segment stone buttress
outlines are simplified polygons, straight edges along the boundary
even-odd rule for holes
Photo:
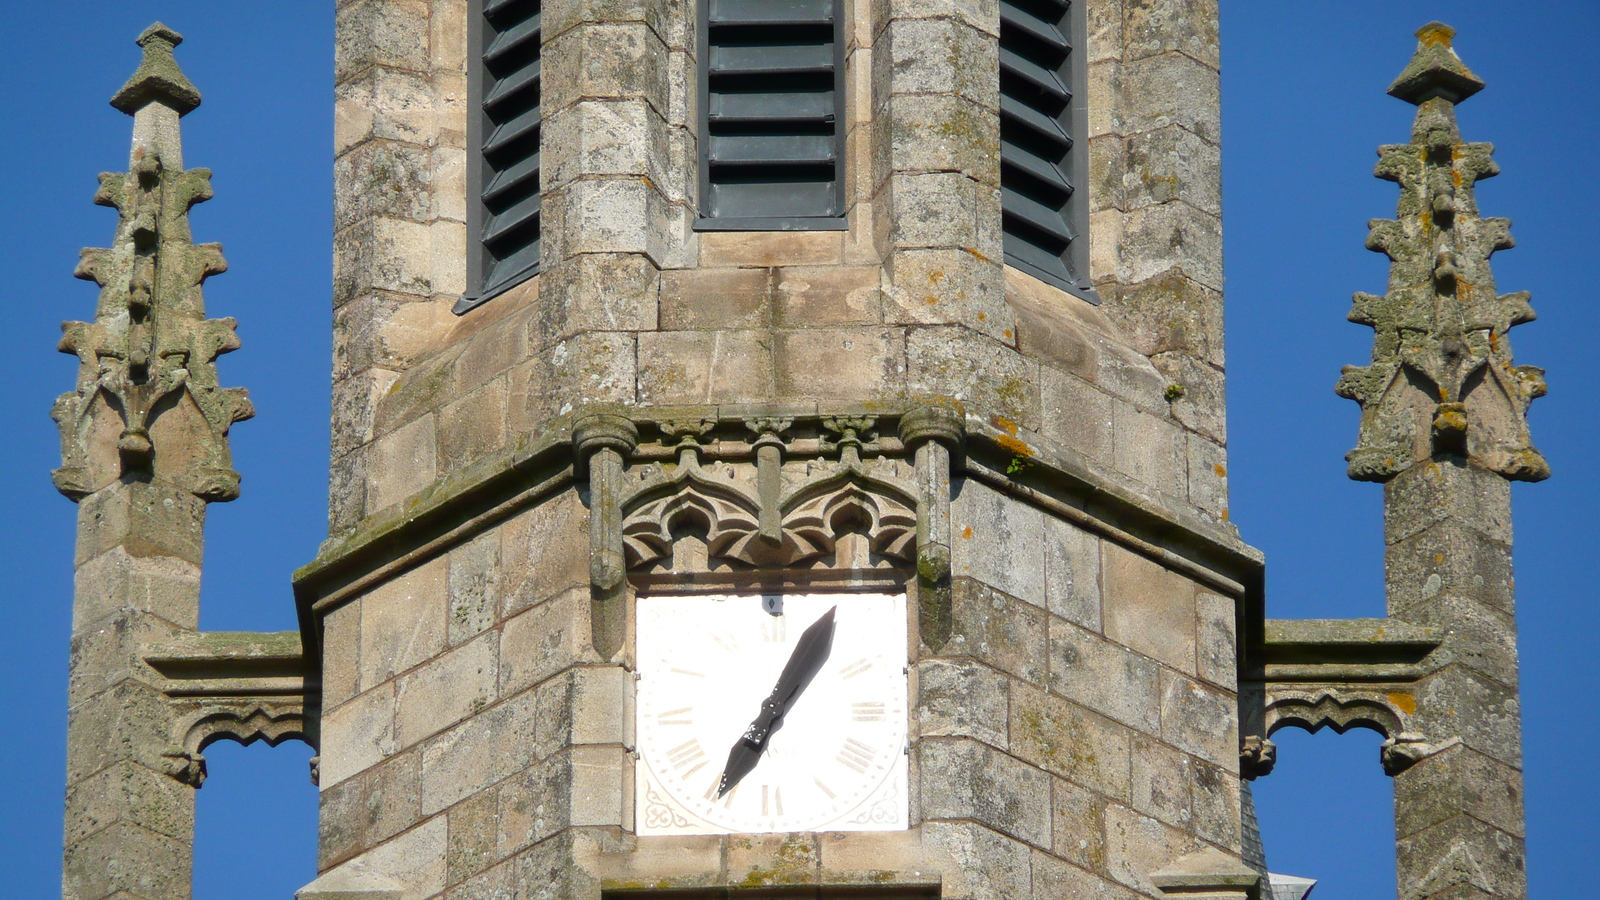
[[[111,248],[84,249],[76,275],[101,287],[93,321],[64,323],[60,349],[79,358],[77,389],[59,397],[52,412],[61,432],[63,465],[53,473],[57,489],[79,504],[70,666],[63,896],[72,900],[137,897],[147,900],[185,900],[190,894],[195,791],[206,777],[204,746],[218,739],[315,742],[315,721],[304,714],[316,685],[305,673],[298,634],[199,633],[199,596],[206,503],[236,499],[240,478],[231,468],[228,435],[231,425],[254,414],[244,389],[219,387],[216,358],[239,347],[233,319],[206,319],[200,286],[207,277],[226,271],[219,244],[191,244],[188,209],[212,196],[209,169],[184,169],[179,119],[200,105],[200,97],[172,58],[181,36],[157,22],[139,37],[144,61],[111,104],[134,119],[129,171],[102,174],[94,202],[117,209],[119,222]]]
[[[1388,292],[1381,296],[1357,292],[1349,318],[1376,331],[1371,365],[1346,367],[1336,390],[1362,407],[1358,444],[1347,456],[1350,478],[1384,484],[1387,619],[1266,621],[1261,641],[1248,649],[1245,739],[1257,754],[1246,778],[1271,771],[1270,733],[1281,726],[1367,728],[1383,733],[1382,765],[1394,781],[1399,895],[1404,900],[1526,897],[1516,634],[1511,554],[1510,482],[1544,480],[1550,469],[1530,441],[1525,411],[1545,390],[1542,369],[1513,365],[1508,330],[1534,318],[1527,293],[1498,294],[1488,258],[1513,245],[1507,220],[1478,216],[1475,182],[1499,173],[1489,144],[1463,141],[1454,108],[1484,86],[1451,49],[1452,29],[1436,21],[1418,31],[1419,50],[1388,93],[1417,106],[1411,143],[1381,146],[1375,174],[1401,187],[1397,219],[1373,221],[1366,246],[1391,258]]]
[[[309,650],[322,675],[320,876],[300,897],[617,897],[638,889],[831,891],[889,885],[950,898],[1254,896],[1259,875],[1242,864],[1234,622],[1260,597],[1261,559],[1227,523],[1222,336],[1217,21],[1205,6],[1086,0],[1081,10],[1086,131],[1089,290],[1070,294],[1002,264],[998,5],[844,2],[844,228],[782,232],[697,230],[697,4],[553,0],[541,10],[541,274],[458,315],[476,223],[466,196],[477,5],[460,0],[354,0],[338,5],[332,478],[329,541],[295,579]],[[906,592],[911,827],[905,831],[658,837],[638,835],[635,772],[635,601],[640,595],[781,591]]]

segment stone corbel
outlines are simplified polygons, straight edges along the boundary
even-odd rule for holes
[[[1259,735],[1246,735],[1241,740],[1239,773],[1242,778],[1249,780],[1269,775],[1275,766],[1276,758],[1276,747],[1274,742],[1267,738]]]
[[[1437,742],[1429,742],[1424,735],[1416,732],[1403,732],[1385,739],[1380,748],[1380,760],[1385,774],[1392,777],[1400,774],[1420,762],[1462,743],[1460,736]]]
[[[609,658],[621,648],[624,641],[626,564],[622,527],[623,473],[626,456],[638,445],[638,431],[630,419],[612,414],[593,414],[574,423],[573,439],[578,477],[588,476],[590,488],[590,524],[591,628],[593,644],[602,658]]]
[[[753,442],[756,449],[757,477],[757,491],[760,508],[758,533],[762,539],[774,544],[781,543],[783,537],[781,501],[782,485],[782,450],[788,429],[792,426],[792,419],[785,417],[759,417],[746,420],[745,425],[757,436]]]
[[[917,524],[917,555],[918,591],[922,639],[931,647],[941,647],[949,637],[951,628],[951,544],[950,487],[953,454],[961,447],[963,435],[961,418],[955,411],[940,407],[922,407],[906,414],[900,421],[900,436],[906,447],[913,453],[918,491]]]

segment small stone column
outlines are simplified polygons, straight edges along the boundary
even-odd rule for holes
[[[1357,294],[1350,319],[1376,329],[1372,365],[1346,368],[1337,390],[1363,407],[1358,446],[1347,456],[1351,478],[1385,483],[1387,603],[1391,619],[1432,628],[1446,637],[1431,659],[1432,669],[1415,687],[1410,735],[1392,735],[1384,750],[1384,769],[1394,776],[1399,896],[1404,900],[1526,897],[1516,636],[1511,568],[1510,480],[1537,481],[1549,476],[1548,466],[1531,443],[1525,411],[1546,390],[1541,369],[1513,365],[1508,330],[1534,318],[1526,293],[1498,295],[1489,262],[1492,253],[1513,246],[1507,219],[1479,218],[1474,192],[1476,181],[1499,173],[1489,144],[1463,142],[1454,107],[1484,86],[1450,46],[1455,31],[1437,21],[1418,30],[1419,50],[1388,92],[1417,106],[1411,143],[1382,146],[1376,175],[1401,186],[1397,219],[1373,221],[1367,246],[1391,257],[1390,283],[1386,295]]]
[[[185,900],[190,896],[194,790],[205,776],[203,760],[182,747],[177,714],[162,690],[164,679],[144,662],[148,648],[197,631],[206,502],[232,500],[239,492],[226,437],[231,424],[254,414],[244,390],[219,387],[214,360],[239,346],[232,319],[206,320],[200,283],[225,269],[219,245],[192,245],[187,217],[190,207],[211,197],[208,170],[183,168],[179,119],[199,105],[200,96],[172,58],[181,36],[157,22],[139,37],[143,63],[111,103],[135,119],[129,172],[102,174],[95,202],[118,209],[121,218],[111,248],[86,248],[76,274],[101,286],[94,321],[64,323],[60,349],[80,358],[77,388],[57,399],[53,413],[62,433],[63,465],[53,473],[57,489],[79,503],[70,675],[63,896],[72,900],[136,897],[146,900]]]

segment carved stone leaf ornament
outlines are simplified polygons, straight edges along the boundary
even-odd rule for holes
[[[1462,141],[1454,106],[1484,86],[1451,49],[1452,28],[1434,22],[1419,32],[1422,47],[1388,92],[1417,106],[1411,143],[1381,146],[1375,176],[1398,184],[1401,191],[1396,220],[1372,220],[1366,246],[1391,258],[1389,287],[1383,296],[1357,292],[1349,319],[1375,329],[1372,364],[1346,367],[1335,391],[1360,403],[1363,410],[1357,446],[1347,456],[1350,478],[1384,482],[1419,461],[1440,453],[1458,455],[1510,479],[1536,481],[1549,477],[1548,465],[1532,444],[1525,416],[1530,402],[1547,391],[1541,368],[1513,365],[1508,330],[1535,318],[1527,292],[1498,295],[1490,263],[1491,254],[1514,246],[1508,219],[1479,217],[1475,194],[1475,182],[1499,174],[1491,144]]]

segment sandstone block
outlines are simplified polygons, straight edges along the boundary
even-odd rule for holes
[[[1132,210],[1180,199],[1214,216],[1222,216],[1220,148],[1184,128],[1174,125],[1152,131],[1133,133],[1128,138],[1123,184],[1123,210]]]
[[[1200,677],[1226,690],[1237,690],[1238,659],[1235,621],[1235,602],[1229,598],[1200,589],[1197,595],[1197,651],[1198,673]]]
[[[395,732],[398,747],[408,747],[482,709],[495,700],[498,669],[498,635],[484,634],[474,640],[448,652],[398,679],[396,685]]]
[[[568,592],[507,619],[501,631],[500,658],[500,691],[502,695],[512,694],[543,681],[577,661],[588,640],[587,590]]]
[[[1009,682],[1005,676],[985,666],[968,662],[927,659],[918,663],[916,670],[916,725],[921,736],[970,737],[1001,749],[1007,746],[1006,712],[1009,700]]]
[[[879,321],[880,271],[876,266],[850,267],[784,267],[775,272],[773,303],[776,324],[782,327],[869,325]]]
[[[1227,456],[1223,447],[1200,435],[1192,433],[1187,435],[1188,461],[1188,499],[1196,508],[1226,520],[1229,509],[1229,497],[1227,489]]]
[[[501,551],[502,533],[490,531],[450,551],[447,581],[449,597],[448,640],[449,646],[458,646],[495,624],[501,599]]]
[[[1106,615],[1106,637],[1186,673],[1195,674],[1195,583],[1109,541],[1101,541],[1101,570],[1106,592],[1102,598]]]
[[[1118,402],[1114,405],[1113,414],[1115,441],[1113,465],[1125,474],[1171,497],[1180,498],[1187,496],[1188,458],[1187,435],[1180,427],[1168,420],[1140,410],[1127,403]]]
[[[874,63],[884,74],[874,78],[890,92],[883,95],[926,94],[956,95],[990,109],[998,109],[998,80],[990,74],[998,70],[998,31],[986,32],[958,19],[937,18],[895,19],[890,19],[874,42]]]
[[[905,350],[903,334],[898,330],[857,327],[776,332],[774,336],[777,399],[787,401],[807,399],[854,400],[879,400],[898,396],[905,371]]]
[[[462,467],[477,462],[506,447],[509,439],[507,424],[508,418],[509,392],[508,377],[502,375],[441,409],[437,419],[438,458],[451,461],[453,466]]]
[[[1238,734],[1236,701],[1232,694],[1211,688],[1165,670],[1161,674],[1161,736],[1164,741],[1201,759],[1220,766],[1235,765],[1238,758]]]
[[[639,399],[641,403],[667,405],[701,404],[708,405],[769,397],[772,393],[773,367],[770,335],[764,331],[723,331],[701,332],[680,331],[640,334],[639,339]]]
[[[458,884],[501,860],[504,856],[497,851],[500,826],[499,795],[505,789],[504,785],[500,791],[485,791],[451,808],[447,813],[447,884]]]
[[[1110,396],[1078,376],[1060,371],[1047,364],[1040,367],[1040,435],[1074,449],[1096,464],[1110,465],[1113,455],[1113,401]]]
[[[508,618],[540,602],[577,587],[587,587],[589,581],[588,514],[575,490],[551,498],[507,521],[499,530],[501,540],[500,563],[502,607],[500,617]]]
[[[1043,684],[1047,670],[1046,652],[1047,636],[1046,616],[1042,610],[1003,594],[965,576],[959,576],[952,581],[952,631],[950,639],[940,651],[946,656],[970,656],[1034,684]]]
[[[473,716],[455,727],[426,742],[422,747],[422,810],[425,815],[432,815],[527,767],[534,759],[536,708],[534,692],[525,691]]]
[[[511,777],[489,796],[497,797],[496,818],[490,825],[495,859],[511,856],[572,824],[571,805],[573,786],[573,761],[570,753],[559,753]]]
[[[363,597],[361,616],[361,689],[366,690],[439,654],[447,644],[447,610],[446,606],[448,559],[441,557],[381,584]]]
[[[1057,778],[1053,779],[1052,802],[1053,854],[1089,871],[1103,871],[1105,865],[1104,814],[1109,801],[1097,794],[1071,782]]]
[[[186,843],[192,840],[194,820],[194,789],[166,775],[129,760],[120,760],[67,787],[65,808],[65,843],[69,847],[87,842],[95,833],[119,823],[136,826],[160,836]]]
[[[1128,4],[1126,23],[1127,56],[1133,59],[1173,51],[1187,55],[1211,67],[1219,66],[1218,4],[1213,0],[1158,0]]]
[[[335,13],[335,82],[344,82],[374,66],[380,66],[422,73],[429,69],[429,6],[422,0],[360,0],[337,7]]]
[[[1159,667],[1153,660],[1135,653],[1123,646],[1109,642],[1077,626],[1058,620],[1051,620],[1049,634],[1049,685],[1051,690],[1122,723],[1151,734],[1159,733]]]
[[[1004,302],[1001,267],[991,257],[981,256],[973,246],[959,248],[903,249],[889,255],[885,269],[885,282],[882,302],[884,319],[892,324],[960,325],[1003,344],[1013,344],[1016,338],[1017,320],[1013,309]]]
[[[1051,613],[1093,632],[1101,632],[1100,539],[1074,525],[1046,516],[1044,523],[1044,564],[1046,605]]]
[[[1039,412],[1039,366],[1003,344],[964,328],[914,328],[907,337],[908,391],[914,395],[950,397],[968,402],[992,416],[997,416],[1016,427],[1032,429],[1037,425]]]
[[[919,771],[929,777],[920,778],[920,805],[923,820],[970,819],[1039,847],[1051,846],[1050,775],[979,743],[964,740],[919,742],[917,751]]]
[[[403,753],[322,791],[319,817],[318,868],[329,868],[388,839],[410,827],[420,818],[420,753]]]
[[[953,877],[945,882],[941,895],[954,900],[1003,900],[1028,895],[1031,886],[1030,851],[1027,845],[972,823],[931,822],[922,826],[923,842],[934,851],[953,858],[960,877]]]
[[[707,232],[699,236],[700,255],[699,264],[703,267],[768,267],[837,265],[842,262],[843,244],[842,233],[833,231],[810,232]]]
[[[730,836],[727,841],[727,863],[726,882],[740,886],[813,885],[819,883],[820,857],[819,836],[814,834],[783,834]]]
[[[548,353],[548,394],[563,400],[561,413],[588,404],[615,404],[632,405],[635,401],[636,369],[635,336],[625,333],[588,333],[557,342]]]
[[[1046,517],[1038,508],[1015,500],[970,479],[961,485],[951,506],[951,527],[955,537],[952,549],[952,575],[970,578],[1041,608],[1046,604],[1046,583],[1044,535]]]
[[[188,843],[151,832],[130,823],[118,822],[65,849],[62,892],[64,900],[96,900],[107,897],[136,897],[142,900],[186,900],[190,895],[191,850]]]
[[[661,273],[661,327],[665,330],[709,331],[723,329],[745,329],[765,327],[771,324],[772,312],[769,302],[771,275],[769,270],[760,268],[702,269],[666,270]]]
[[[1009,724],[1010,747],[1014,755],[1080,785],[1088,787],[1119,800],[1127,800],[1130,789],[1130,733],[1126,728],[1065,700],[1020,684],[1013,684]]]
[[[394,690],[392,681],[359,694],[344,704],[324,712],[321,725],[322,759],[320,766],[320,787],[326,792],[346,779],[377,764],[397,750],[393,730]]]
[[[1149,880],[1149,875],[1178,857],[1201,847],[1194,839],[1158,821],[1118,805],[1110,805],[1106,812],[1107,873],[1117,881],[1151,896],[1164,896]]]

